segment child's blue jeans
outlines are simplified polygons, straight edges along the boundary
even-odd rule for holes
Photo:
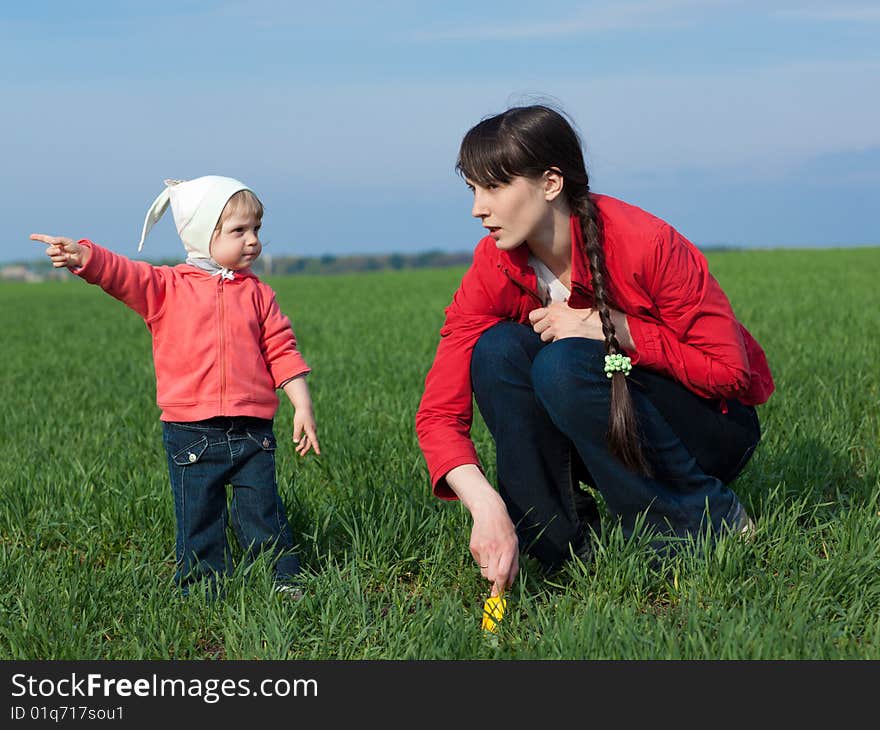
[[[571,555],[589,552],[589,531],[599,526],[597,505],[590,495],[577,487],[580,480],[599,489],[612,516],[621,520],[624,532],[630,535],[641,517],[647,527],[669,535],[698,537],[707,527],[714,531],[739,524],[745,514],[736,494],[727,486],[747,462],[759,440],[760,432],[754,408],[731,403],[730,413],[724,415],[716,405],[695,396],[675,382],[633,367],[629,385],[641,431],[642,444],[655,472],[650,478],[629,470],[609,452],[607,440],[611,387],[604,371],[604,344],[597,340],[573,337],[546,344],[529,326],[504,321],[483,333],[472,354],[471,374],[476,403],[495,441],[499,491],[517,528],[522,549],[551,570]]]
[[[226,535],[227,522],[231,521],[234,532],[248,562],[263,550],[271,551],[275,560],[274,569],[276,582],[291,582],[300,571],[299,559],[292,551],[293,543],[292,533],[277,488],[275,461],[276,441],[271,420],[248,417],[216,417],[196,422],[163,422],[163,442],[166,450],[175,508],[177,573],[174,580],[186,591],[191,582],[203,578],[213,581],[218,576],[228,575],[232,569],[232,558]],[[232,485],[232,496],[227,510],[226,484]]]

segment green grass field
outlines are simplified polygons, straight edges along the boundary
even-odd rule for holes
[[[753,659],[880,659],[880,332],[880,248],[841,250],[714,252],[708,258],[740,318],[766,348],[778,390],[759,411],[764,431],[762,445],[734,487],[759,523],[753,543],[722,539],[701,558],[685,553],[649,569],[645,545],[608,530],[591,565],[575,564],[547,580],[526,560],[497,637],[479,631],[481,611],[487,588],[468,552],[470,517],[462,507],[433,498],[412,423],[445,308],[462,274],[462,269],[271,279],[307,359],[324,455],[300,460],[289,443],[293,410],[283,402],[277,420],[279,485],[309,574],[306,597],[297,603],[273,593],[265,561],[235,574],[222,601],[179,597],[172,584],[174,520],[161,437],[148,333],[138,315],[83,281],[0,285],[2,431],[0,527],[0,659],[470,659],[474,658]],[[479,418],[473,433],[491,480],[495,478],[493,444]]]

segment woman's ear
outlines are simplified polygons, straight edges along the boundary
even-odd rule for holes
[[[545,199],[549,202],[557,198],[564,188],[564,178],[561,172],[558,168],[550,168],[543,173],[543,180]]]

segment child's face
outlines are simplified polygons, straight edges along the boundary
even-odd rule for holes
[[[261,225],[261,220],[252,214],[243,212],[236,212],[227,217],[222,223],[220,230],[214,233],[210,246],[210,253],[215,262],[221,266],[233,270],[237,270],[249,267],[259,256],[262,250],[262,246],[258,236]]]

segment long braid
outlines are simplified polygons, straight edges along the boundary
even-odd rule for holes
[[[618,371],[613,373],[611,380],[611,403],[607,438],[611,452],[629,469],[650,476],[652,471],[642,449],[634,406],[624,373]],[[606,281],[607,276],[603,243],[603,234],[595,207],[587,194],[577,202],[577,213],[579,218],[591,274],[595,306],[599,315],[605,340],[605,349],[608,354],[622,354],[609,308]]]

